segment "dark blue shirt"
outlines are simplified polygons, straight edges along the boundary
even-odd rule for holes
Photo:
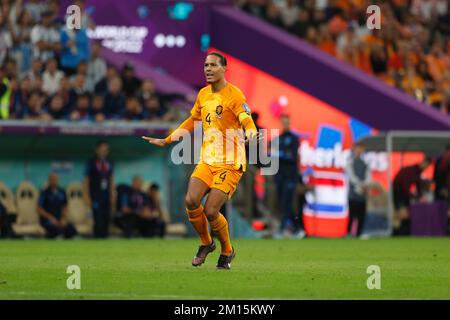
[[[89,178],[89,186],[90,196],[94,199],[100,196],[104,196],[109,197],[110,193],[111,184],[113,173],[113,163],[108,159],[102,160],[95,157],[87,161],[85,169],[85,176]]]
[[[134,190],[131,191],[131,192],[123,194],[121,201],[122,206],[130,208],[131,210],[136,212],[137,211],[142,209],[149,204],[149,200],[146,194],[142,192]]]
[[[109,118],[119,117],[121,112],[125,109],[125,104],[126,102],[125,95],[121,94],[115,95],[109,93],[105,96],[104,101],[104,111],[105,115]]]
[[[279,151],[280,171],[288,171],[297,172],[298,157],[299,141],[299,137],[291,131],[289,131],[281,134],[279,138]]]
[[[47,212],[52,215],[58,219],[61,219],[64,207],[67,205],[67,201],[66,194],[63,188],[58,188],[53,190],[49,187],[41,192],[39,199],[39,206]]]

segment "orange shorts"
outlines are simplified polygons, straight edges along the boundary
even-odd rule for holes
[[[191,176],[199,179],[206,183],[210,188],[215,188],[220,190],[227,194],[229,200],[236,190],[238,184],[243,173],[243,171],[234,169],[232,165],[228,166],[223,166],[219,167],[213,166],[203,163],[199,163],[196,167]]]

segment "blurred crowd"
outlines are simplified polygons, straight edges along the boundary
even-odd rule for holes
[[[84,8],[84,0],[73,1],[82,9],[81,29],[68,29],[60,15],[60,5],[58,0],[0,0],[0,119],[75,120],[101,121],[109,119],[156,121],[170,121],[176,116],[171,106],[174,99],[183,98],[175,94],[163,94],[156,90],[154,82],[150,79],[139,79],[135,74],[134,66],[128,62],[120,71],[112,65],[108,65],[101,55],[101,45],[88,39],[87,28],[94,26]]]
[[[413,96],[418,100],[446,113],[450,113],[450,23],[449,4],[448,0],[249,0],[234,0],[235,5],[252,14],[301,38],[325,52],[356,67]],[[370,5],[378,5],[381,11],[381,29],[369,30],[365,24],[369,15],[365,12]]]

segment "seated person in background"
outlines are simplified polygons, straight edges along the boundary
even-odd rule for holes
[[[136,77],[134,67],[131,63],[126,63],[122,69],[122,73],[123,89],[126,95],[127,96],[131,96],[135,95],[141,86],[141,81],[140,79]]]
[[[159,185],[153,183],[148,189],[147,195],[149,200],[148,205],[149,210],[142,212],[146,215],[142,215],[139,221],[142,232],[144,237],[150,237],[157,236],[163,238],[165,234],[167,221],[166,222],[167,213],[163,207],[162,207],[160,194]]]
[[[24,109],[22,115],[23,119],[30,120],[50,120],[50,116],[43,110],[43,106],[45,97],[41,91],[35,90],[31,92]]]
[[[126,99],[125,111],[121,112],[121,118],[125,120],[141,120],[142,118],[142,107],[138,98],[133,96],[131,96]]]
[[[143,119],[149,121],[165,121],[167,116],[167,111],[160,103],[159,99],[155,96],[151,96],[151,97],[145,100],[144,99],[144,104]]]
[[[128,192],[123,192],[120,200],[121,206],[119,209],[121,216],[116,219],[118,225],[122,230],[126,238],[129,238],[133,236],[138,227],[140,216],[145,216],[146,214],[144,211],[148,210],[147,206],[148,200],[147,196],[141,191],[143,182],[140,176],[133,177],[131,190]]]
[[[118,73],[116,69],[113,65],[108,65],[106,71],[106,75],[94,86],[95,93],[103,95],[107,94],[109,89],[109,84],[112,79],[116,77],[118,77]]]
[[[39,198],[38,210],[41,225],[45,228],[47,238],[54,238],[62,234],[66,238],[71,238],[77,233],[73,225],[68,222],[67,215],[67,200],[65,191],[61,188],[59,186],[58,176],[54,173],[50,173],[48,179],[48,187],[42,191]]]
[[[104,106],[104,98],[103,96],[99,94],[95,94],[92,99],[92,106],[89,112],[89,114],[92,120],[98,122],[105,120],[105,115],[103,110]]]
[[[47,95],[52,95],[56,93],[58,91],[60,84],[61,79],[64,77],[64,73],[61,71],[57,69],[57,61],[55,58],[51,58],[47,61],[46,65],[46,69],[42,76],[43,80],[43,91],[45,91]]]
[[[395,208],[394,235],[408,235],[410,222],[409,211],[409,207],[413,198],[420,198],[422,193],[421,176],[422,172],[428,167],[431,162],[431,158],[426,157],[421,163],[405,167],[399,170],[393,181],[393,188],[394,204]],[[416,187],[416,194],[411,194],[410,189],[414,184]]]
[[[64,119],[68,116],[67,115],[64,109],[64,101],[61,95],[55,94],[50,100],[47,112],[48,112],[49,116],[54,120],[59,120]]]
[[[114,77],[109,81],[108,86],[108,92],[105,96],[104,106],[105,105],[104,111],[105,115],[109,118],[117,118],[124,109],[125,107],[125,96],[122,91],[122,80],[118,77]]]
[[[89,110],[90,104],[90,99],[88,94],[84,93],[79,95],[76,102],[75,109],[71,112],[70,117],[71,120],[90,120]]]

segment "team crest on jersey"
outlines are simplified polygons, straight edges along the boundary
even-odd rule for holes
[[[251,114],[251,111],[249,105],[247,103],[243,103],[243,107],[246,113],[249,115]]]
[[[221,118],[221,114],[223,113],[223,106],[219,105],[216,108],[216,118],[220,118],[219,119]]]

